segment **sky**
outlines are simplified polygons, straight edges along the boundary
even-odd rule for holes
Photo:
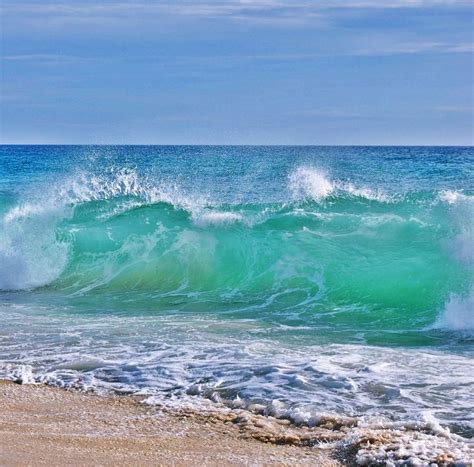
[[[458,0],[151,0],[124,1],[106,0],[2,0],[0,57],[1,77],[0,143],[9,144],[213,144],[418,145],[473,145],[473,2]]]

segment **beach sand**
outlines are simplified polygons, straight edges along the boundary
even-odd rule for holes
[[[69,391],[43,385],[22,385],[4,381],[0,383],[0,465],[100,465],[119,464],[149,465],[153,464],[178,465],[244,465],[248,464],[285,465],[305,464],[334,466],[339,464],[332,456],[334,451],[313,447],[291,445],[293,438],[264,442],[254,437],[259,435],[242,429],[242,424],[229,421],[226,417],[206,416],[190,412],[180,412],[172,413],[142,404],[137,398],[120,396],[106,397],[75,391]]]
[[[248,411],[219,408],[167,408],[143,403],[144,396],[105,396],[35,384],[23,385],[0,380],[0,465],[237,465],[311,465],[316,466],[361,465],[402,465],[473,466],[473,445],[435,426],[413,424],[412,428],[365,427],[351,417],[322,417],[317,427],[297,427],[288,422]]]

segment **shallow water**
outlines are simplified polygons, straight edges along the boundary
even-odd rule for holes
[[[1,375],[76,387],[150,394],[162,403],[197,403],[204,397],[236,408],[260,403],[267,412],[313,426],[322,414],[341,414],[396,422],[433,420],[464,436],[472,436],[474,425],[472,414],[474,327],[473,148],[319,147],[267,147],[1,146],[0,153],[0,371]]]

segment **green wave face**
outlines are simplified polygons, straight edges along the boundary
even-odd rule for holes
[[[432,195],[419,195],[387,203],[358,197],[333,197],[322,202],[306,201],[281,204],[204,207],[192,212],[165,202],[150,204],[136,197],[117,197],[113,199],[83,202],[45,221],[52,222],[46,229],[45,247],[38,261],[56,259],[62,266],[56,277],[43,285],[43,293],[56,293],[72,302],[93,305],[94,301],[105,301],[109,307],[130,311],[163,313],[167,310],[224,314],[228,318],[258,317],[272,323],[328,329],[332,332],[353,335],[360,331],[406,332],[422,329],[434,323],[452,292],[461,294],[470,287],[471,271],[456,255],[462,253],[462,225],[453,221],[463,208],[469,214],[470,205],[453,207],[439,201]],[[38,216],[28,214],[15,220],[25,230],[38,221]]]
[[[78,170],[82,156],[78,157],[72,170],[67,159],[52,157],[28,174],[20,170],[24,165],[11,167],[0,197],[0,291],[17,291],[16,299],[56,301],[77,311],[160,314],[185,312],[231,319],[257,319],[277,335],[282,326],[293,327],[298,338],[311,340],[323,336],[349,341],[365,339],[375,343],[428,343],[440,337],[429,328],[473,329],[470,307],[473,299],[473,197],[467,186],[470,152],[448,153],[386,149],[384,157],[357,149],[351,159],[342,152],[316,155],[334,165],[332,172],[282,154],[273,161],[268,155],[249,154],[245,157],[221,155],[214,148],[208,158],[181,157],[172,147],[170,159],[156,159],[147,154],[140,160],[140,169],[127,168],[131,162],[118,154],[98,168],[97,160],[87,171]],[[396,181],[389,177],[394,172],[404,176]],[[301,158],[304,150],[294,150],[294,156]],[[23,187],[23,191],[15,192],[14,186]]]

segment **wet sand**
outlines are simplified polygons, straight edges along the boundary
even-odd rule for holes
[[[340,465],[333,457],[334,451],[313,447],[291,445],[292,437],[288,437],[286,445],[284,439],[265,442],[242,430],[241,424],[228,419],[182,412],[170,413],[142,404],[138,399],[131,397],[105,397],[40,385],[21,385],[4,381],[0,385],[0,465],[149,465],[153,464],[178,465],[239,465],[256,464],[289,465],[304,464],[333,466]]]
[[[440,465],[473,466],[473,444],[441,427],[416,424],[402,426],[368,426],[351,417],[322,417],[317,427],[297,427],[288,421],[258,414],[258,406],[252,411],[212,407],[208,409],[169,408],[143,404],[143,398],[135,396],[105,396],[35,384],[23,385],[0,380],[0,465],[229,465],[302,465],[325,466],[354,465]]]

